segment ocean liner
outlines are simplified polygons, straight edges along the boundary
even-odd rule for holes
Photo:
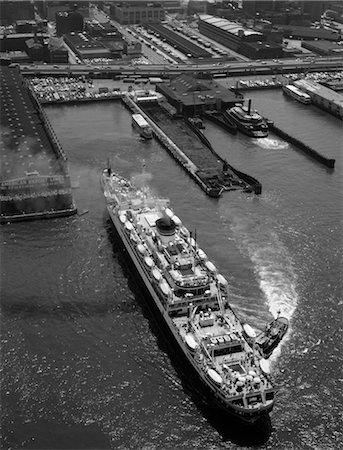
[[[229,290],[227,281],[199,246],[194,235],[183,224],[179,217],[172,210],[168,199],[156,197],[144,182],[139,187],[135,181],[126,179],[106,168],[102,173],[101,182],[109,214],[117,234],[149,293],[160,322],[167,327],[174,339],[173,343],[188,361],[193,374],[201,383],[208,399],[217,408],[250,424],[271,411],[274,403],[275,390],[270,372],[270,364],[256,341],[257,336],[254,329],[247,324],[241,322],[229,303]]]

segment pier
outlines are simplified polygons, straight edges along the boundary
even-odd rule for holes
[[[1,67],[1,137],[0,141],[1,149],[1,157],[0,200],[1,208],[0,223],[73,215],[78,211],[73,203],[70,179],[67,164],[67,158],[52,128],[46,115],[34,94],[30,89],[17,68]]]
[[[335,159],[329,158],[326,157],[303,142],[293,136],[290,135],[279,127],[274,124],[273,122],[269,121],[269,129],[277,135],[286,141],[292,144],[301,150],[312,158],[329,168],[334,168],[335,163]]]
[[[220,197],[224,191],[239,190],[261,194],[262,188],[261,184],[254,178],[237,170],[230,165],[214,151],[212,147],[207,145],[195,135],[193,130],[188,125],[183,118],[171,118],[165,109],[160,107],[157,103],[148,103],[136,104],[129,95],[123,95],[123,102],[132,112],[141,114],[145,117],[152,129],[155,137],[169,153],[196,182],[204,191],[208,195],[212,197]]]

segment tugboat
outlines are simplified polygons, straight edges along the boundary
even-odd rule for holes
[[[135,268],[137,274],[146,287],[149,294],[149,298],[161,324],[167,330],[172,342],[188,365],[194,375],[201,383],[207,395],[206,399],[222,411],[251,424],[269,413],[273,409],[275,392],[268,362],[246,338],[242,323],[230,305],[230,292],[227,281],[199,246],[195,234],[188,230],[172,209],[168,199],[156,197],[145,183],[141,183],[139,188],[134,180],[128,180],[115,173],[109,167],[102,172],[101,182],[107,205],[107,209],[115,230]]]
[[[267,121],[256,111],[251,111],[251,101],[249,98],[248,107],[243,106],[242,104],[238,104],[224,112],[224,116],[229,120],[231,120],[236,124],[238,129],[247,135],[258,138],[263,137],[267,137],[269,132],[268,127]]]
[[[279,316],[268,324],[263,332],[257,336],[255,342],[259,349],[263,358],[268,359],[271,355],[274,350],[278,345],[281,341],[285,335],[288,329],[289,323],[288,319],[284,317]]]

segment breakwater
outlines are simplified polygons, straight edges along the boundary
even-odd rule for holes
[[[277,135],[286,141],[294,145],[306,154],[312,158],[316,160],[327,167],[334,168],[335,163],[335,159],[329,158],[326,157],[303,142],[293,136],[289,134],[274,123],[268,120],[269,125],[269,129]]]

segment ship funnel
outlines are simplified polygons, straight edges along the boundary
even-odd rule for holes
[[[251,110],[251,99],[249,99],[248,102],[248,113],[250,116]]]
[[[163,244],[168,244],[168,242],[174,241],[176,225],[174,221],[169,217],[166,216],[159,219],[155,221],[156,228],[159,235]]]

